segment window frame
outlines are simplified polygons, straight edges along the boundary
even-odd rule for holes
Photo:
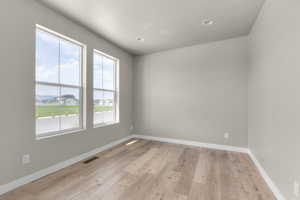
[[[36,89],[37,85],[48,86],[57,86],[61,91],[61,88],[70,88],[74,89],[74,88],[79,90],[79,96],[80,100],[79,107],[80,105],[79,114],[79,127],[60,130],[58,131],[51,131],[43,133],[37,133],[37,122],[36,111],[37,113],[36,105],[35,101],[35,112],[34,110],[35,116],[35,135],[36,139],[41,139],[46,138],[63,135],[71,133],[74,133],[82,131],[86,129],[86,88],[85,84],[86,84],[85,80],[86,68],[86,49],[87,49],[86,45],[71,38],[43,26],[36,24],[35,29],[35,79],[34,77],[35,83],[35,98],[36,96]],[[80,72],[80,85],[74,85],[59,83],[46,82],[42,81],[37,81],[36,71],[38,66],[37,65],[37,33],[39,30],[65,41],[76,45],[81,48],[79,74]],[[61,127],[61,121],[60,124]]]
[[[111,92],[113,93],[114,101],[113,112],[114,110],[114,120],[109,122],[98,123],[94,123],[94,112],[95,114],[94,107],[94,102],[93,105],[93,127],[96,128],[103,127],[111,125],[117,124],[120,122],[119,115],[119,70],[120,60],[117,58],[107,54],[99,50],[95,49],[93,49],[93,103],[94,101],[94,94],[95,90],[98,91],[107,92]],[[98,54],[109,59],[114,61],[115,65],[114,66],[114,71],[113,86],[114,86],[113,90],[107,89],[101,88],[103,89],[95,88],[94,83],[94,67],[95,63],[94,62],[95,54]]]

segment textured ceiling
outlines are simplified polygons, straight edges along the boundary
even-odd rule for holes
[[[244,35],[248,34],[259,12],[264,0],[37,0],[56,10],[64,15],[85,26],[94,32],[132,53],[137,55],[150,53],[175,48],[225,39]],[[207,19],[212,20],[216,23],[211,26],[203,26],[202,21]],[[138,37],[145,38],[143,42],[137,40]]]

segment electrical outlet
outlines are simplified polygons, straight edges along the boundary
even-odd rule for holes
[[[224,138],[227,139],[229,138],[230,134],[228,133],[224,133]]]
[[[294,193],[295,197],[299,197],[300,195],[300,188],[298,187],[300,187],[298,182],[296,181],[294,181]]]
[[[22,161],[23,166],[24,165],[30,163],[30,155],[29,154],[25,154],[24,156],[23,154]]]
[[[134,127],[132,124],[130,127],[130,131],[133,131]]]

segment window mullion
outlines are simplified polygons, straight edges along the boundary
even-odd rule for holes
[[[115,92],[115,90],[103,89],[98,88],[94,88],[94,90],[108,92]]]
[[[59,46],[58,61],[58,82],[60,86],[59,87],[59,104],[61,107],[61,90],[62,86],[60,85],[61,83],[61,41],[59,38]],[[61,116],[59,116],[59,130],[62,130],[61,123]]]
[[[36,81],[36,84],[45,85],[54,86],[61,87],[59,86],[64,87],[71,88],[75,88],[79,89],[83,87],[81,86],[72,85],[64,84],[52,83],[48,82]]]
[[[113,110],[114,114],[113,112],[114,117],[113,115],[114,121],[116,121],[116,106],[117,98],[116,91],[114,91],[113,94],[114,98],[113,103]]]
[[[116,65],[115,67],[116,63],[114,61],[113,74],[113,89],[116,90]]]
[[[61,104],[61,88],[63,87],[59,87],[59,106],[63,106]],[[61,116],[59,116],[59,130],[61,131],[62,130],[61,125]]]
[[[102,82],[102,88],[104,88],[104,81],[103,78],[104,80],[104,76],[103,63],[103,58],[102,56],[101,64],[101,68]]]
[[[58,84],[61,84],[61,41],[59,38],[59,45],[58,52],[59,50],[58,55]]]

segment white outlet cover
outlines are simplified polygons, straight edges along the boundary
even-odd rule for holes
[[[22,161],[23,166],[24,165],[30,163],[30,155],[28,154],[24,155],[23,154]]]
[[[300,187],[299,189],[300,186],[298,182],[296,180],[294,183],[294,193],[295,197],[299,197],[300,195]]]
[[[227,139],[229,138],[229,133],[224,133],[224,138]]]

